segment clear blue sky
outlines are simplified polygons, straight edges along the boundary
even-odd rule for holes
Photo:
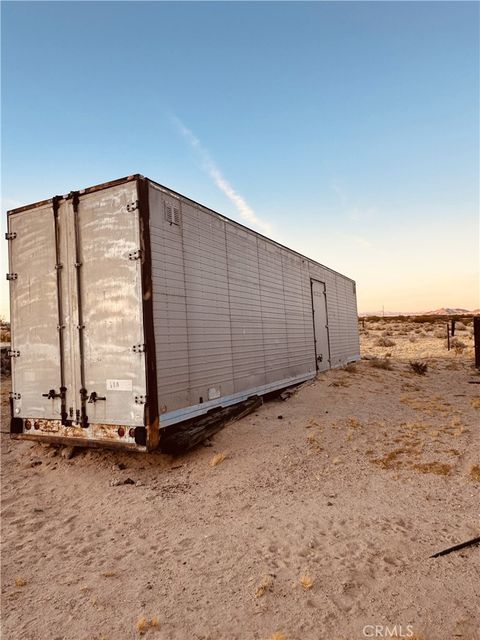
[[[478,288],[479,251],[478,222],[479,188],[479,3],[470,2],[391,2],[281,3],[3,2],[2,7],[2,83],[3,152],[2,203],[5,209],[133,173],[143,173],[217,210],[268,233],[293,248],[357,279],[360,310],[425,310],[441,306],[479,307]],[[6,313],[6,284],[2,284],[2,313]]]

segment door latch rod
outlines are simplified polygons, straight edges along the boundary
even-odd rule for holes
[[[105,401],[106,399],[106,397],[99,396],[95,391],[91,393],[88,400],[88,403],[95,403],[98,401]]]

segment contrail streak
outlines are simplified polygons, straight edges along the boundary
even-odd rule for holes
[[[201,161],[202,166],[218,188],[235,206],[240,216],[244,221],[268,234],[272,233],[272,228],[270,224],[261,220],[241,195],[237,193],[230,183],[226,179],[211,157],[208,151],[204,148],[199,140],[175,115],[172,119],[176,127],[198,155]]]

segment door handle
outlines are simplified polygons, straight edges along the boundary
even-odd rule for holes
[[[98,396],[99,395],[95,392],[92,392],[89,397],[88,402],[89,403],[94,403],[101,400],[105,401],[106,399],[106,397]]]
[[[50,389],[48,393],[46,393],[42,394],[42,397],[45,397],[49,399],[53,399],[59,397],[63,397],[63,395],[61,392],[56,394],[55,389]]]

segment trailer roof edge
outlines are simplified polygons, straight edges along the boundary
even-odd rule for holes
[[[175,190],[141,174],[137,173],[125,177],[91,186],[77,191],[78,195],[83,195],[109,188],[128,182],[139,179],[144,179],[166,192],[173,194],[202,208],[207,211],[212,213],[219,217],[240,227],[254,233],[261,238],[290,251],[303,258],[311,261],[317,264],[323,268],[350,281],[356,286],[356,281],[352,278],[313,259],[265,235],[197,201]],[[7,216],[11,214],[18,213],[28,210],[38,208],[53,203],[54,197],[12,209],[7,211]],[[65,200],[68,196],[68,194],[60,196],[55,196]]]

